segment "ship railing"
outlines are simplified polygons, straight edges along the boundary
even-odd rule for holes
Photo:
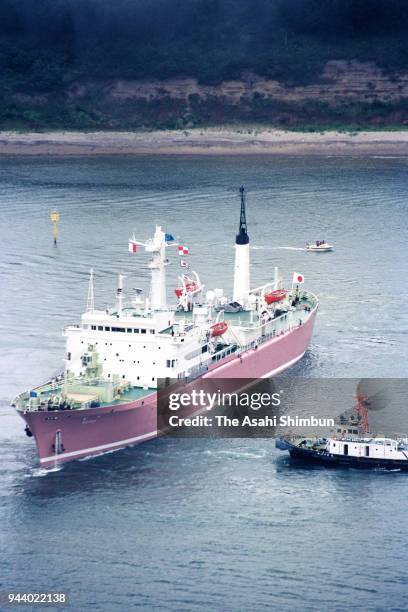
[[[237,349],[237,345],[234,344],[224,348],[219,351],[215,353],[211,354],[211,358],[209,361],[201,363],[191,367],[189,370],[188,376],[186,377],[186,381],[190,381],[194,379],[201,374],[208,372],[210,366],[214,361],[218,361],[223,358],[235,353]]]
[[[209,365],[207,362],[206,364],[202,364],[195,366],[194,366],[189,370],[189,374],[186,378],[186,382],[188,382],[194,380],[198,376],[203,373],[206,373],[209,369]]]
[[[243,353],[251,349],[254,349],[266,342],[274,338],[276,338],[293,329],[291,326],[286,328],[279,331],[278,329],[274,328],[269,332],[261,336],[257,339],[243,345],[240,345],[239,349],[239,353]]]

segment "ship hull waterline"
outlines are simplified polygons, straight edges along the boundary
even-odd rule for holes
[[[157,393],[153,392],[143,398],[126,403],[81,410],[61,411],[19,412],[35,439],[41,466],[46,468],[77,459],[94,456],[142,443],[157,437]],[[260,379],[277,375],[292,366],[303,357],[310,343],[317,309],[316,307],[303,324],[267,341],[240,355],[232,354],[223,361],[212,365],[202,378],[218,379]],[[62,443],[57,454],[55,449],[56,436]]]

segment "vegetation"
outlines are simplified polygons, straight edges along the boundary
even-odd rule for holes
[[[0,0],[0,127],[133,128],[144,126],[183,126],[246,120],[299,126],[303,122],[361,124],[364,115],[366,122],[385,121],[395,112],[408,112],[404,105],[356,103],[341,109],[342,117],[336,116],[337,111],[316,102],[307,108],[279,104],[260,98],[247,105],[224,107],[219,100],[200,101],[192,99],[187,108],[181,110],[169,100],[147,104],[140,102],[117,112],[91,99],[78,101],[67,95],[68,85],[96,79],[165,79],[178,76],[191,76],[206,84],[216,84],[228,79],[238,79],[249,72],[279,80],[290,85],[310,83],[318,80],[326,61],[334,59],[354,59],[374,62],[389,74],[408,68],[408,6],[405,0],[187,0],[49,0]]]

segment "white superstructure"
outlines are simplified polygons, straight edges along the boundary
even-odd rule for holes
[[[174,378],[188,376],[195,370],[205,367],[207,353],[214,352],[215,348],[210,338],[210,320],[208,310],[203,314],[202,308],[192,314],[188,320],[178,317],[176,322],[176,311],[167,306],[166,295],[166,279],[165,268],[167,264],[165,234],[158,225],[152,240],[142,242],[133,238],[131,242],[143,247],[152,257],[149,264],[151,271],[151,281],[150,296],[139,296],[128,304],[124,299],[123,288],[124,275],[119,275],[116,306],[111,309],[100,310],[94,309],[93,290],[93,271],[91,271],[86,312],[82,315],[80,325],[65,328],[66,346],[65,372],[67,377],[84,375],[90,354],[97,354],[97,360],[102,369],[104,379],[126,380],[134,386],[156,388],[158,378]]]
[[[382,437],[366,438],[350,438],[343,438],[339,439],[331,438],[327,440],[327,451],[331,454],[346,457],[391,460],[408,461],[408,439],[398,439]]]

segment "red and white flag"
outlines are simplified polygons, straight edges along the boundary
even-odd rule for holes
[[[128,248],[129,252],[136,253],[137,251],[137,244],[135,242],[131,241],[129,241],[129,243]]]
[[[304,277],[303,275],[296,272],[294,272],[293,277],[292,284],[303,284],[304,282]]]
[[[181,267],[183,267],[188,268],[189,266],[188,262],[182,259],[181,261],[180,259],[180,263]]]
[[[181,245],[178,246],[178,251],[180,256],[187,255],[188,255],[189,251],[188,247]]]

